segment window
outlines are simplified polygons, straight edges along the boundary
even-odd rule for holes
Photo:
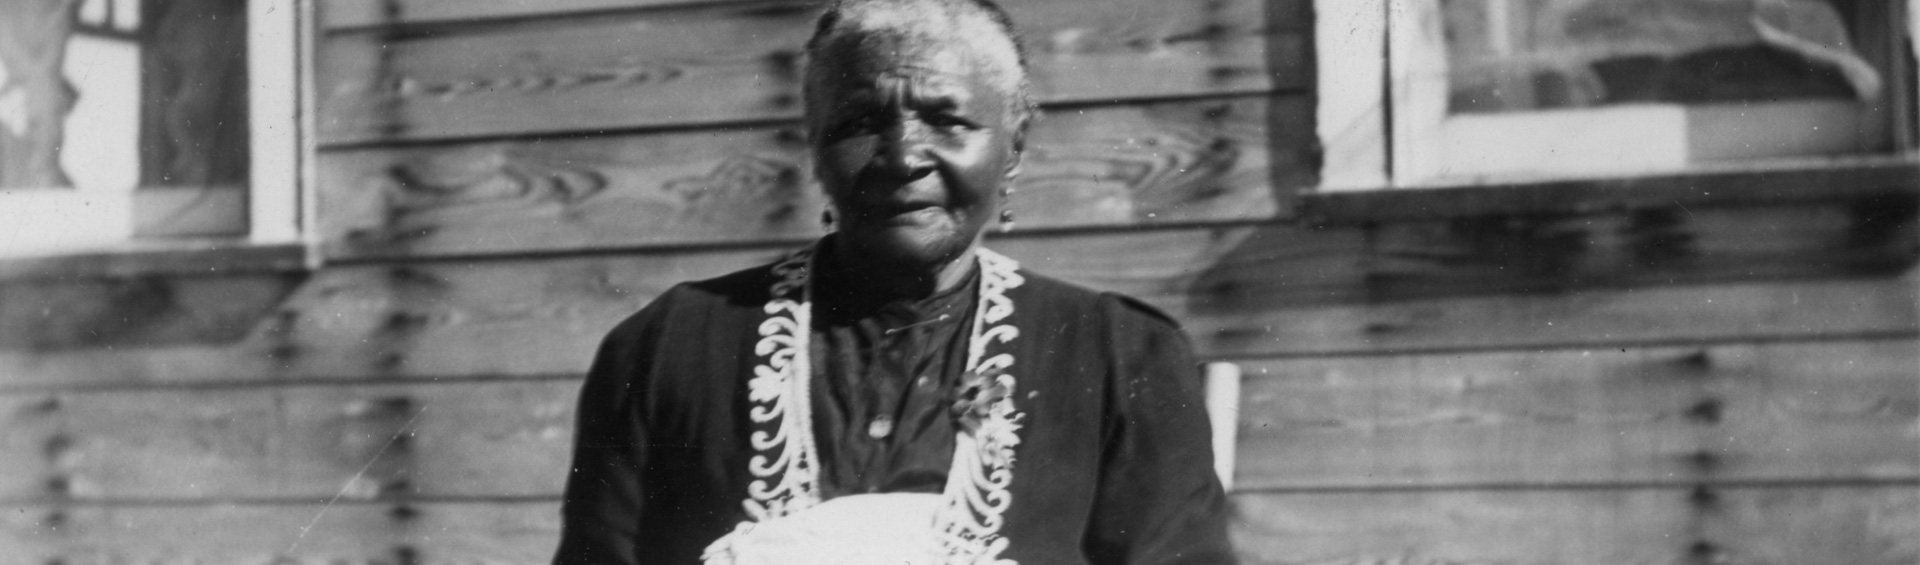
[[[1327,148],[1325,189],[1453,185],[1676,172],[1750,166],[1763,161],[1821,159],[1906,152],[1914,147],[1914,75],[1902,0],[1318,0],[1320,39],[1322,84],[1346,92],[1384,92],[1381,99],[1325,97],[1320,111],[1322,139]]]
[[[0,153],[0,255],[42,254],[95,249],[136,239],[199,236],[287,241],[295,236],[298,168],[297,7],[287,0],[9,0],[0,11]]]

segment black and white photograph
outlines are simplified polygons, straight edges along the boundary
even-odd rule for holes
[[[0,0],[0,565],[1920,565],[1920,0]]]

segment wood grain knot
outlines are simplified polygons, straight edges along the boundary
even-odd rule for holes
[[[49,396],[27,407],[29,412],[41,414],[46,414],[56,412],[60,410],[62,406],[62,401],[60,397],[56,396]]]
[[[1243,66],[1215,66],[1207,70],[1208,77],[1214,81],[1227,82],[1257,75],[1263,72],[1261,69]]]
[[[40,524],[51,530],[57,530],[68,524],[69,518],[65,511],[54,510],[45,514],[42,518]]]
[[[348,404],[344,411],[347,416],[356,418],[377,417],[387,417],[404,414],[410,414],[414,409],[414,401],[408,396],[388,396],[377,398],[357,400]]]
[[[1728,555],[1718,544],[1704,540],[1698,540],[1689,545],[1687,549],[1687,558],[1690,563],[1705,564],[1717,564],[1726,563]]]
[[[414,489],[411,481],[405,478],[390,478],[381,481],[379,485],[378,496],[382,498],[393,498],[412,493]],[[389,516],[396,519],[402,519],[417,515],[418,511],[406,505],[399,505],[389,511]],[[402,449],[403,440],[409,435],[402,434],[395,437],[391,450],[398,450]]]
[[[1709,424],[1717,424],[1723,419],[1725,404],[1722,400],[1715,398],[1705,398],[1687,408],[1684,414],[1687,419],[1698,423]]]
[[[421,558],[420,553],[418,549],[410,545],[400,545],[395,547],[393,551],[394,561],[397,565],[419,565]]]
[[[1378,321],[1365,324],[1361,330],[1364,335],[1380,335],[1391,334],[1401,332],[1407,329],[1405,325],[1391,322],[1383,322]]]
[[[413,331],[425,326],[431,321],[431,316],[421,313],[398,310],[389,313],[383,321],[380,329],[381,333],[405,333]]]
[[[1706,473],[1718,468],[1722,464],[1721,457],[1709,451],[1703,449],[1685,456],[1685,461],[1699,472]]]
[[[397,504],[387,511],[388,517],[396,521],[410,521],[418,518],[422,514],[419,510],[413,506],[408,504]]]
[[[402,353],[395,351],[390,351],[379,354],[371,364],[374,369],[385,372],[396,370],[405,364],[406,360],[406,356]]]
[[[270,359],[278,361],[289,361],[299,356],[300,352],[300,348],[292,343],[281,343],[272,345],[268,348],[265,354]]]
[[[1703,485],[1695,488],[1689,495],[1688,499],[1689,503],[1697,508],[1709,508],[1718,506],[1721,500],[1717,492],[1708,487]]]
[[[57,459],[71,449],[74,444],[74,439],[69,435],[60,433],[56,433],[48,437],[43,443],[42,450],[45,457],[49,459]]]
[[[442,278],[422,270],[405,267],[397,267],[386,271],[387,280],[398,286],[405,286],[435,288],[444,288],[448,283]]]
[[[799,74],[801,56],[797,51],[783,49],[774,51],[766,55],[767,62],[776,75],[791,81],[797,79]]]
[[[1703,370],[1713,367],[1713,362],[1712,355],[1709,350],[1703,348],[1677,359],[1680,365],[1698,370]]]
[[[281,309],[272,314],[265,330],[269,335],[284,336],[291,334],[300,324],[302,316],[297,310],[289,309]]]

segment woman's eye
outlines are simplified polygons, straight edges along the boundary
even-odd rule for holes
[[[929,125],[942,128],[960,128],[971,129],[975,127],[972,122],[956,115],[944,113],[933,113],[922,116],[922,120]]]
[[[835,137],[849,137],[875,132],[876,120],[869,116],[858,116],[838,122],[832,130]]]

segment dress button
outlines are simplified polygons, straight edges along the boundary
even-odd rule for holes
[[[917,378],[915,382],[917,387],[926,388],[932,386],[932,379],[928,376],[923,375]]]
[[[883,439],[887,437],[892,433],[894,426],[894,422],[891,416],[883,415],[874,419],[870,424],[867,431],[870,437],[874,439]]]

